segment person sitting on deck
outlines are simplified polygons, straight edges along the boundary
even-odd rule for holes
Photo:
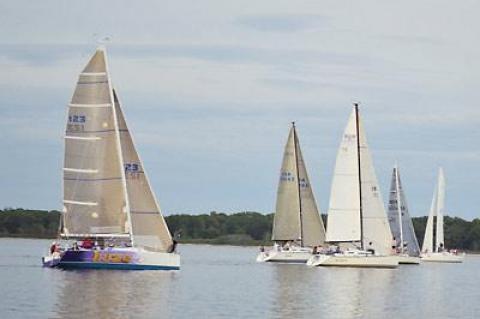
[[[53,255],[55,251],[56,252],[58,250],[56,241],[54,241],[50,247],[50,254]]]
[[[82,241],[81,247],[85,249],[89,249],[93,248],[93,244],[94,244],[92,240],[89,238],[87,238]]]

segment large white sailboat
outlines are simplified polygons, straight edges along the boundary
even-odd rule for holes
[[[388,206],[388,217],[393,236],[393,243],[395,247],[399,264],[420,264],[420,250],[411,219],[408,208],[405,194],[402,185],[398,166],[396,164],[393,169]]]
[[[445,203],[445,181],[443,169],[439,168],[438,182],[436,188],[435,188],[429,215],[428,218],[423,242],[421,258],[423,262],[434,262],[457,263],[462,263],[465,255],[464,253],[458,253],[455,249],[452,253],[446,249],[444,239],[444,225]],[[435,245],[434,242],[434,219],[436,216],[435,235]]]
[[[327,226],[326,241],[337,246],[336,251],[331,251],[314,255],[308,260],[307,265],[314,266],[396,268],[398,264],[397,259],[391,255],[392,236],[376,176],[364,129],[359,115],[358,104],[354,104],[354,108],[344,132],[337,156],[332,184]]]
[[[60,237],[64,246],[53,244],[49,255],[43,258],[44,266],[65,268],[150,269],[174,270],[180,268],[180,257],[175,251],[175,244],[165,222],[128,128],[119,100],[110,79],[106,52],[104,48],[98,48],[80,75],[74,93],[68,108],[68,116],[65,137],[65,155],[63,173],[64,195]]]
[[[325,238],[325,229],[314,196],[306,168],[305,162],[300,147],[295,125],[293,122],[285,147],[278,188],[272,235],[272,239],[275,244],[271,249],[265,250],[262,246],[262,250],[257,257],[257,262],[305,263],[310,258],[312,251],[312,247],[324,244]]]

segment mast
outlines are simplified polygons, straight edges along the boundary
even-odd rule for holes
[[[362,191],[361,168],[361,164],[360,145],[360,141],[359,118],[359,112],[358,103],[354,103],[355,113],[356,126],[357,146],[357,154],[358,172],[359,194],[359,201],[360,219],[360,231],[361,249],[364,250],[364,244],[363,223],[363,218],[362,195]]]
[[[401,247],[400,251],[402,254],[404,250],[403,231],[402,208],[402,206],[400,192],[399,177],[398,170],[398,166],[396,163],[395,168],[395,178],[396,188],[397,204],[398,216],[399,220],[400,238],[400,243]]]
[[[299,203],[299,208],[300,230],[300,235],[301,245],[303,248],[304,244],[303,228],[302,207],[301,193],[300,178],[299,170],[298,155],[297,151],[298,143],[297,137],[296,133],[295,122],[292,122],[292,125],[294,137],[294,149],[295,163],[297,179],[297,184]]]

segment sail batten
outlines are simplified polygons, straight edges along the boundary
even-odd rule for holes
[[[65,139],[65,154],[63,176],[64,202],[64,229],[71,233],[84,234],[94,234],[102,229],[119,229],[123,232],[125,228],[125,217],[124,208],[125,197],[122,191],[122,180],[117,178],[121,169],[117,146],[115,141],[117,133],[114,122],[113,109],[113,102],[110,92],[110,80],[108,76],[101,81],[86,82],[81,74],[68,107],[68,112]],[[83,72],[100,73],[107,75],[106,55],[104,50],[98,49],[88,63]],[[92,105],[102,105],[102,107],[89,107]],[[102,137],[97,136],[101,132]]]

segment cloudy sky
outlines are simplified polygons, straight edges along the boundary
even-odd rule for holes
[[[281,157],[291,121],[296,120],[303,151],[321,210],[327,210],[332,172],[339,141],[354,101],[359,101],[385,200],[393,163],[398,161],[412,215],[426,215],[430,203],[438,167],[444,166],[447,179],[447,207],[450,214],[469,219],[480,216],[480,149],[480,44],[480,2],[435,0],[413,1],[287,1],[275,0],[253,1],[196,0],[186,1],[10,1],[0,0],[0,137],[1,143],[0,206],[48,209],[59,209],[61,205],[61,174],[66,106],[71,96],[78,75],[97,45],[97,40],[107,36],[111,38],[108,48],[112,79],[122,101],[129,124],[160,203],[166,213],[201,213],[213,210],[231,212],[246,210],[269,212],[273,211]]]

